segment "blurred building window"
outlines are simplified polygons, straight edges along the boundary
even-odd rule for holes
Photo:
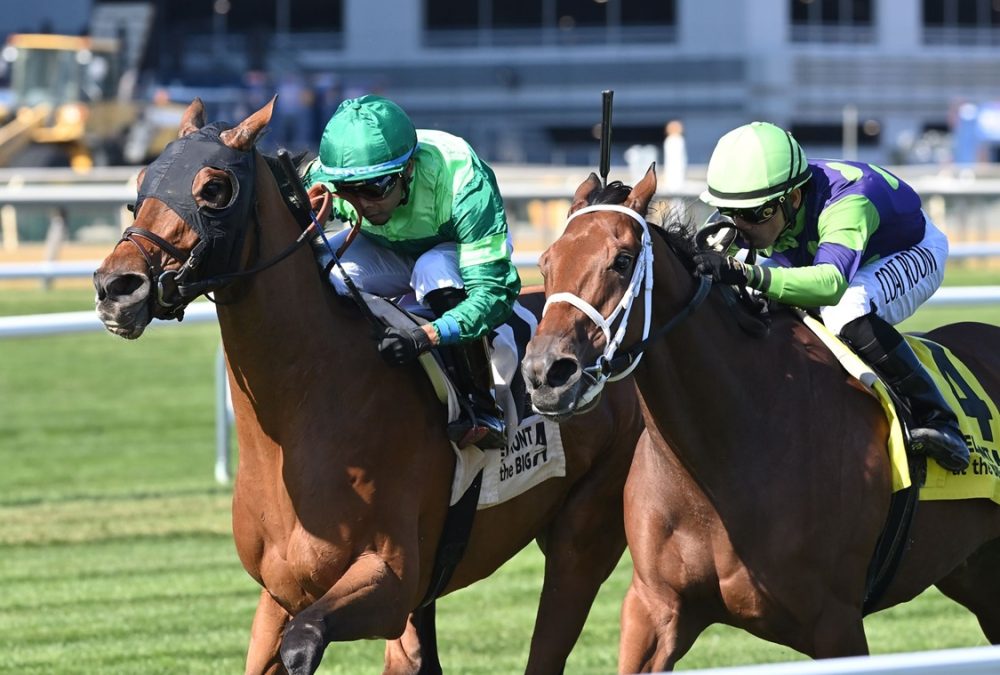
[[[506,0],[424,0],[425,40],[431,46],[453,46],[529,44],[537,45],[586,43],[657,42],[675,41],[676,0],[540,0],[536,2],[510,2]]]
[[[162,21],[168,26],[192,31],[203,32],[210,30],[214,13],[213,2],[207,1],[196,3],[173,3],[161,2],[156,9],[162,13]]]
[[[543,2],[493,2],[492,13],[492,25],[497,28],[506,29],[506,28],[539,27],[543,25]]]
[[[286,0],[290,3],[289,14],[289,29],[294,32],[338,32],[343,30],[343,0]]]
[[[216,14],[224,14],[227,29],[234,31],[252,30],[264,26],[270,30],[287,20],[290,30],[311,32],[320,31],[340,31],[342,27],[342,0],[222,0],[199,0],[195,2],[159,2],[156,10],[162,13],[162,20],[165,25],[189,32],[205,32],[211,29]]]
[[[996,26],[1000,21],[1000,3],[995,0],[924,0],[924,25],[929,26]]]
[[[626,26],[661,25],[672,26],[676,25],[676,3],[672,0],[662,0],[658,1],[646,0],[621,0],[621,23]]]
[[[924,42],[928,44],[960,44],[964,46],[978,45],[993,46],[1000,45],[1000,0],[923,0],[923,16]]]
[[[425,0],[425,26],[430,29],[475,29],[479,26],[480,3],[475,0]]]
[[[844,142],[844,128],[842,123],[793,123],[789,129],[797,141],[804,146],[840,147]],[[857,144],[864,147],[877,147],[880,142],[882,130],[879,121],[871,118],[859,122],[855,136]]]
[[[874,41],[874,2],[870,0],[790,0],[791,32],[793,42],[819,42],[830,43],[843,42],[862,43]]]
[[[557,13],[560,26],[584,27],[595,26],[605,26],[608,22],[608,16],[609,2],[596,2],[592,0],[557,0]]]
[[[276,14],[277,5],[276,0],[255,0],[248,2],[244,2],[229,0],[227,8],[227,29],[233,31],[243,31],[256,30],[269,27],[273,25]],[[215,3],[218,8],[221,3]]]

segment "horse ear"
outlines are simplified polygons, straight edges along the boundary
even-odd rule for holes
[[[587,205],[590,194],[601,187],[601,181],[595,173],[591,172],[587,179],[581,183],[574,194],[574,198],[568,213],[571,214]]]
[[[655,172],[655,161],[649,167],[645,175],[633,189],[625,201],[624,205],[642,215],[646,214],[649,203],[656,191],[657,184]]]
[[[220,138],[224,144],[236,150],[247,151],[253,148],[258,135],[270,121],[277,96],[275,96],[259,110],[251,115],[238,125],[221,133]]]
[[[184,114],[181,122],[179,126],[178,138],[183,137],[200,129],[205,123],[205,112],[203,103],[200,98],[196,97],[189,105]]]

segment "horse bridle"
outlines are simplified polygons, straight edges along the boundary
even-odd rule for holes
[[[133,226],[127,227],[118,243],[127,241],[136,247],[146,261],[151,281],[156,284],[155,292],[150,293],[150,302],[162,309],[163,318],[182,320],[185,307],[198,296],[216,291],[243,277],[251,276],[283,260],[307,242],[316,222],[304,223],[301,214],[303,207],[308,211],[308,199],[301,194],[289,195],[285,184],[276,176],[283,199],[304,228],[299,237],[283,251],[267,261],[247,269],[231,272],[219,271],[232,268],[246,235],[246,223],[252,217],[259,237],[260,220],[257,212],[254,185],[256,151],[252,148],[245,151],[233,149],[223,143],[219,137],[225,126],[213,123],[169,144],[162,154],[148,167],[133,210],[136,216],[143,201],[150,196],[158,199],[176,213],[198,234],[199,240],[188,254],[148,229]],[[230,177],[234,195],[227,205],[217,209],[197,205],[191,192],[194,178],[205,167],[224,170]],[[178,263],[178,269],[166,269],[158,264],[153,255],[138,242],[137,237],[149,241]],[[187,278],[201,270],[210,276],[199,281]]]
[[[698,288],[683,309],[666,323],[651,333],[653,274],[653,252],[649,227],[645,219],[634,210],[622,205],[598,204],[585,207],[570,214],[565,225],[580,215],[602,211],[613,211],[627,215],[638,223],[642,232],[639,254],[633,267],[632,278],[621,299],[606,318],[586,300],[570,292],[555,293],[548,297],[543,308],[543,316],[552,304],[562,302],[571,304],[589,317],[603,331],[607,343],[604,351],[594,364],[581,370],[590,383],[577,402],[577,409],[583,409],[599,394],[607,382],[623,379],[636,368],[649,344],[665,335],[691,314],[704,300],[711,289],[712,279],[706,275],[700,276]],[[625,337],[633,304],[641,291],[644,296],[644,315],[643,332],[641,340],[621,353],[617,353]],[[612,338],[611,327],[616,320],[620,322]]]

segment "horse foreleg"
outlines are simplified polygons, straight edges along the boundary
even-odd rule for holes
[[[569,505],[563,508],[564,516],[557,517],[547,528],[546,537],[541,541],[545,555],[544,580],[525,673],[560,673],[582,630],[600,586],[611,574],[625,549],[623,518],[620,498],[608,497],[587,492],[578,494],[573,498],[580,502],[579,509]]]
[[[797,648],[816,659],[869,655],[869,649],[864,629],[860,607],[848,604],[841,604],[831,601],[814,627],[812,649],[799,648],[795,644],[787,643],[794,648]]]
[[[378,555],[368,554],[358,558],[341,578],[321,598],[299,613],[289,622],[280,646],[281,660],[291,675],[311,675],[318,668],[327,644],[334,641],[350,641],[369,638],[396,639],[405,631],[408,613],[406,606],[415,593],[413,588],[408,588],[392,568]]]
[[[620,674],[672,670],[676,664],[689,650],[706,626],[703,622],[694,622],[693,617],[683,614],[681,601],[673,591],[667,588],[651,589],[634,576],[623,602],[621,613],[621,632],[618,669]]]
[[[1000,567],[1000,540],[993,540],[979,549],[968,559],[936,584],[943,594],[967,608],[975,615],[986,638],[992,644],[1000,644],[1000,581],[995,573]]]
[[[247,675],[276,675],[286,673],[285,669],[278,656],[282,630],[290,618],[289,614],[275,601],[267,590],[262,590],[256,612],[254,616],[245,670]]]
[[[418,609],[411,613],[404,634],[396,640],[391,640],[386,643],[384,675],[441,675],[442,670],[438,656],[435,617],[435,603],[431,602],[428,606]]]

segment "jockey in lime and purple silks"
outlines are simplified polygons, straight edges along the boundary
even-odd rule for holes
[[[489,349],[485,335],[509,318],[521,284],[511,260],[511,238],[494,173],[462,138],[437,130],[417,130],[405,112],[392,101],[378,96],[368,95],[343,101],[325,127],[318,156],[305,170],[305,186],[322,185],[334,193],[328,233],[335,251],[349,234],[343,224],[361,218],[361,233],[341,257],[342,266],[360,289],[384,297],[412,296],[436,317],[431,323],[410,329],[388,328],[379,340],[378,350],[391,365],[404,365],[436,345],[451,348],[456,383],[469,404],[472,419],[461,419],[449,427],[449,435],[461,446],[475,442],[482,449],[506,448],[505,424],[493,398]],[[321,266],[330,267],[332,257],[324,245],[317,245]],[[336,271],[328,276],[339,294],[348,290]]]
[[[733,222],[739,234],[736,246],[760,251],[769,261],[753,266],[721,253],[710,251],[697,254],[698,269],[724,283],[748,286],[775,300],[796,306],[818,308],[825,325],[847,342],[909,406],[915,423],[911,435],[913,450],[932,457],[947,470],[960,471],[969,465],[969,450],[955,418],[929,374],[893,325],[909,317],[942,283],[948,250],[948,240],[921,209],[921,200],[911,187],[879,166],[844,160],[809,160],[791,134],[770,123],[755,122],[730,131],[719,140],[710,160],[703,200]]]

